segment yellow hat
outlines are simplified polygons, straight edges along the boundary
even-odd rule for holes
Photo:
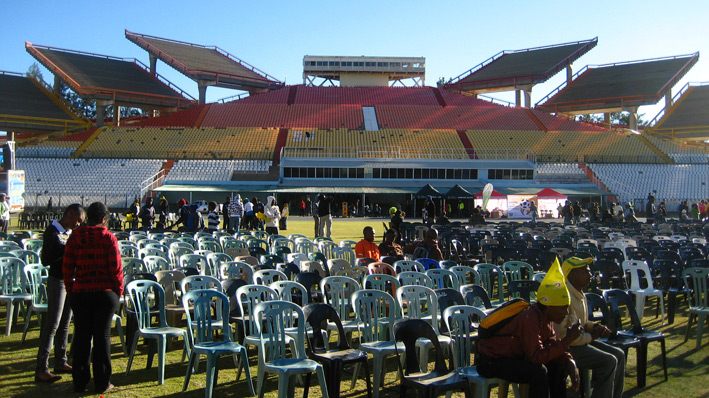
[[[566,278],[573,269],[581,268],[589,265],[593,263],[593,258],[586,258],[572,257],[565,260],[562,265],[562,272]]]
[[[548,271],[541,283],[536,295],[539,303],[548,306],[565,306],[570,305],[570,297],[568,289],[566,285],[565,278],[561,271],[561,267],[557,258]]]

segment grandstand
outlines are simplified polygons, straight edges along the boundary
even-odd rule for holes
[[[152,159],[71,159],[49,158],[17,158],[17,167],[26,171],[26,190],[28,197],[35,199],[40,196],[53,197],[56,204],[83,203],[90,203],[97,200],[105,201],[109,207],[125,208],[134,198],[140,196],[140,184],[155,175],[160,169],[163,161]]]
[[[84,98],[97,101],[97,122],[102,123],[104,106],[114,104],[114,119],[118,114],[118,106],[128,106],[149,109],[164,109],[187,108],[195,102],[193,98],[160,76],[151,74],[145,65],[134,59],[127,59],[37,45],[26,42],[25,46],[27,51],[71,89]]]
[[[623,201],[639,201],[647,197],[650,192],[659,200],[669,200],[668,206],[674,208],[681,200],[698,201],[709,197],[709,175],[706,164],[700,165],[685,164],[681,165],[617,164],[588,164],[594,173]]]
[[[88,121],[81,119],[69,108],[67,104],[54,94],[48,84],[34,77],[30,77],[17,73],[0,71],[0,128],[11,130],[42,132],[61,130],[66,131],[88,127]]]
[[[280,87],[284,84],[271,76],[216,46],[206,46],[136,33],[125,30],[125,37],[148,52],[150,56],[150,72],[156,74],[156,61],[159,60],[164,62],[198,83],[199,93],[199,103],[204,105],[206,98],[206,86],[213,86],[247,91],[255,93]]]
[[[662,110],[651,122],[653,133],[674,138],[678,138],[686,141],[693,140],[705,140],[709,139],[709,115],[706,110],[709,109],[709,84],[703,83],[687,83],[675,96],[671,105]]]
[[[586,66],[574,75],[573,79],[562,84],[537,103],[537,108],[547,112],[575,114],[599,113],[635,109],[639,106],[656,104],[663,96],[668,95],[671,89],[689,70],[698,61],[699,53],[695,54],[592,66]]]
[[[648,139],[653,144],[670,157],[677,163],[709,163],[709,150],[706,146],[701,147],[683,144],[661,137],[654,136],[650,134],[645,134],[644,137]]]
[[[594,39],[512,51],[503,51],[493,56],[460,75],[452,79],[444,85],[445,89],[476,94],[488,92],[508,91],[520,89],[524,89],[526,96],[526,106],[531,108],[531,101],[529,96],[534,85],[546,81],[564,68],[567,68],[567,77],[571,76],[571,64],[596,46],[598,39]],[[517,100],[517,106],[521,105],[519,94]]]
[[[175,181],[228,181],[232,179],[233,173],[267,173],[272,164],[271,160],[181,160],[176,162],[166,177],[166,180]]]
[[[272,128],[193,128],[167,127],[104,127],[98,133],[79,155],[84,158],[121,158],[128,157],[149,159],[154,158],[177,159],[273,159],[279,130]]]

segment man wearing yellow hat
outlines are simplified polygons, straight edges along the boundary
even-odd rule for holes
[[[577,338],[572,341],[569,349],[579,369],[592,371],[592,378],[591,382],[593,390],[591,398],[609,397],[618,398],[622,396],[624,384],[625,354],[622,350],[597,340],[600,337],[608,337],[610,333],[609,329],[598,323],[588,322],[587,301],[583,292],[589,285],[591,278],[589,266],[594,261],[590,258],[585,259],[572,257],[562,263],[562,272],[566,278],[571,301],[569,313],[561,323],[555,325],[556,333],[563,338],[566,334],[566,328],[571,325],[580,323],[584,330]]]
[[[578,388],[578,373],[574,362],[568,351],[570,345],[582,332],[579,324],[570,325],[565,331],[565,337],[559,339],[552,324],[561,322],[567,317],[570,297],[558,260],[552,266],[541,283],[536,295],[538,301],[520,313],[503,326],[491,337],[480,339],[478,343],[477,369],[482,376],[499,378],[512,382],[528,384],[530,398],[566,397],[565,379],[570,375],[574,388]]]

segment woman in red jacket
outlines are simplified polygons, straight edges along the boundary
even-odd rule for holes
[[[95,392],[102,393],[113,387],[110,381],[112,371],[110,355],[110,328],[113,315],[118,308],[119,298],[123,292],[123,272],[120,252],[116,238],[106,227],[109,217],[109,211],[103,203],[94,202],[87,209],[87,225],[75,229],[69,238],[65,248],[63,262],[63,276],[66,289],[74,316],[73,363],[72,375],[75,392],[85,392],[90,379],[89,362],[93,346],[92,362]]]

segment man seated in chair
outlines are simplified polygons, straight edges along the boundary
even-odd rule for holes
[[[579,376],[574,362],[568,351],[570,345],[581,333],[580,325],[576,324],[569,327],[564,338],[560,339],[555,333],[553,324],[563,321],[568,313],[570,297],[557,259],[546,275],[537,292],[537,301],[512,318],[490,337],[480,339],[478,343],[478,354],[476,360],[478,372],[485,377],[499,378],[515,383],[529,384],[529,398],[555,398],[566,397],[566,387],[565,383],[567,376],[571,376],[573,388],[578,390]]]
[[[625,356],[623,350],[596,340],[600,337],[607,337],[611,334],[609,329],[598,323],[588,322],[587,301],[583,292],[588,288],[591,278],[589,266],[593,261],[592,257],[584,259],[575,257],[571,257],[562,263],[562,271],[566,278],[571,300],[568,316],[559,324],[554,324],[556,332],[563,339],[569,326],[578,323],[583,327],[583,331],[576,339],[572,341],[569,350],[580,370],[592,370],[591,385],[593,389],[591,398],[602,397],[622,398],[624,384]]]
[[[431,227],[424,233],[424,239],[420,241],[416,241],[406,247],[405,252],[414,255],[415,258],[427,257],[439,261],[444,259],[439,244],[437,231]]]
[[[374,229],[370,226],[366,226],[363,230],[363,234],[364,238],[357,243],[354,248],[355,254],[357,258],[370,258],[379,262],[380,258],[380,253],[378,245],[374,243],[375,235]]]

